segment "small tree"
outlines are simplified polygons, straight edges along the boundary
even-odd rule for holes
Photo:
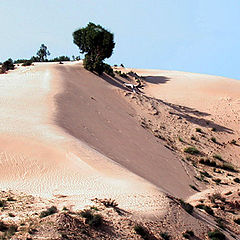
[[[78,30],[73,33],[73,40],[75,44],[79,47],[81,53],[86,53],[84,61],[84,66],[87,70],[96,72],[101,75],[104,71],[104,65],[103,60],[110,57],[112,55],[114,46],[115,46],[114,39],[114,35],[99,25],[95,25],[94,23],[89,23],[86,28],[82,28]]]
[[[40,47],[39,51],[37,53],[37,57],[38,57],[40,62],[43,62],[47,60],[47,56],[51,55],[50,54],[50,53],[47,48],[47,45],[46,47],[43,43]]]
[[[15,66],[14,67],[13,61],[10,57],[7,61],[3,62],[2,66],[0,70],[0,73],[4,73],[9,70],[14,70]]]

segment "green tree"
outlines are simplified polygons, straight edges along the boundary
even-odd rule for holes
[[[0,73],[4,73],[9,70],[14,70],[15,66],[12,59],[10,57],[7,61],[3,62],[2,67],[1,65]]]
[[[51,55],[50,54],[50,53],[47,48],[48,47],[43,44],[41,44],[39,51],[37,53],[37,57],[41,63],[42,62],[43,62],[47,60],[47,56]]]
[[[96,72],[101,75],[104,71],[105,67],[106,64],[102,61],[107,58],[108,58],[112,55],[115,44],[114,41],[114,35],[99,25],[95,25],[94,23],[89,23],[86,28],[82,28],[78,30],[73,33],[73,41],[79,48],[81,53],[85,53],[84,66],[87,70]]]

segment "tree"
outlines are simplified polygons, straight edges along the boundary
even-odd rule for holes
[[[3,62],[2,66],[0,70],[0,73],[4,73],[9,70],[14,70],[15,66],[13,63],[13,61],[10,57],[7,61]]]
[[[79,48],[81,53],[85,53],[84,66],[87,70],[97,72],[98,74],[102,74],[106,65],[103,62],[104,59],[108,58],[112,55],[114,46],[115,46],[114,39],[114,35],[99,25],[95,25],[94,23],[89,23],[86,28],[82,28],[78,30],[73,33],[73,41]]]
[[[47,49],[47,45],[46,47],[43,43],[40,47],[39,51],[37,53],[37,57],[38,57],[40,62],[43,62],[47,60],[47,56],[51,55],[50,54],[50,53]]]

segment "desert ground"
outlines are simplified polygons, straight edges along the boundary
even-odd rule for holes
[[[239,181],[240,153],[240,81],[219,77],[200,74],[171,71],[130,69],[117,67],[113,70],[122,71],[126,76],[116,74],[114,78],[107,75],[99,76],[85,70],[80,62],[66,62],[62,65],[55,63],[36,63],[32,66],[25,67],[19,66],[14,70],[0,76],[0,179],[2,207],[0,217],[3,224],[17,226],[14,233],[0,230],[7,239],[142,239],[134,230],[135,224],[141,224],[146,229],[147,233],[144,239],[165,239],[166,233],[173,239],[183,239],[184,232],[192,230],[195,234],[189,239],[209,239],[208,232],[218,228],[230,239],[239,239],[240,227],[235,221],[240,218],[240,185]],[[85,208],[103,215],[104,225],[101,229],[89,227],[80,214]],[[142,87],[136,94],[123,83],[136,84],[135,79],[140,79]],[[43,209],[56,205],[56,213],[43,218],[39,218]],[[187,202],[195,207],[191,212],[186,210]],[[188,152],[187,148],[194,148],[196,152]],[[212,210],[210,214],[206,210],[206,206]],[[114,200],[114,204],[105,204]]]

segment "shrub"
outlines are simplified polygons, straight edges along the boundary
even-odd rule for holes
[[[213,158],[217,159],[221,161],[223,161],[223,160],[222,156],[218,154],[215,154],[214,153]]]
[[[196,128],[196,132],[202,133],[202,129],[200,128]]]
[[[1,67],[1,73],[4,73],[9,70],[14,70],[15,66],[14,67],[13,61],[10,57],[7,61],[3,62],[2,66]]]
[[[222,183],[221,182],[221,179],[217,178],[218,179],[214,179],[212,180],[218,184]]]
[[[212,178],[212,177],[208,172],[204,171],[200,171],[201,176],[203,176],[208,178]]]
[[[225,229],[225,227],[224,220],[222,219],[223,218],[217,217],[215,221],[216,221],[217,225],[218,226],[223,229]]]
[[[199,191],[196,186],[192,185],[189,185],[192,189],[198,192],[199,192]]]
[[[202,209],[210,215],[214,216],[214,211],[211,209],[212,208],[203,204],[199,204],[195,206],[197,207],[196,208]]]
[[[142,226],[143,225],[138,224],[134,226],[134,229],[136,233],[140,235],[143,239],[148,239],[148,233],[147,229]]]
[[[237,172],[237,171],[232,164],[224,162],[222,166],[221,167],[222,169],[233,172]]]
[[[226,238],[224,234],[217,229],[213,230],[215,231],[208,232],[208,237],[212,240],[225,240]]]
[[[23,66],[31,66],[33,62],[32,60],[25,60],[22,65]]]
[[[219,201],[225,202],[226,199],[223,197],[222,196],[220,193],[215,193],[210,196],[209,197],[210,201],[213,203],[215,203],[216,200],[221,200]]]
[[[40,214],[40,218],[43,218],[50,215],[54,214],[58,212],[57,208],[54,206],[51,207],[46,210],[41,212]]]
[[[103,219],[101,215],[99,214],[93,214],[93,212],[92,211],[88,209],[89,210],[84,210],[80,213],[83,218],[85,218],[85,223],[91,225],[89,226],[97,227],[101,226],[103,222]]]
[[[216,130],[216,128],[214,126],[211,130],[211,131],[215,132]]]
[[[231,140],[230,144],[236,145],[236,140],[232,139],[234,140]]]
[[[180,142],[184,142],[182,138],[180,137],[178,137],[178,139]]]
[[[189,239],[194,236],[194,232],[192,231],[187,230],[187,231],[182,234],[184,238]]]
[[[211,137],[211,141],[215,143],[217,143],[216,138],[215,137]]]
[[[188,147],[184,149],[184,152],[187,153],[194,155],[196,155],[200,153],[200,151],[194,147]]]
[[[210,161],[209,159],[203,160],[205,159],[200,159],[199,163],[209,166],[214,167],[218,166],[217,165],[215,161]]]
[[[111,66],[107,64],[104,64],[104,72],[109,75],[113,77],[115,76],[115,75]]]
[[[110,197],[110,199],[105,199],[101,200],[101,203],[106,207],[110,207],[115,208],[119,205],[118,204],[114,199],[113,201]]]
[[[70,61],[70,58],[67,56],[60,56],[53,59],[50,59],[49,62],[59,62],[66,61]]]
[[[234,222],[239,225],[240,225],[240,218],[236,218],[238,219],[234,219]]]
[[[197,140],[196,137],[192,136],[191,139],[192,140],[196,141]]]
[[[0,207],[5,207],[6,205],[6,201],[4,200],[0,200]]]
[[[233,181],[237,183],[240,183],[240,179],[238,178],[234,178]]]
[[[160,236],[165,240],[169,240],[170,239],[170,235],[166,232],[162,233],[160,233]]]
[[[190,214],[194,213],[193,212],[193,208],[194,209],[192,205],[182,200],[180,200],[180,204],[183,209]]]

